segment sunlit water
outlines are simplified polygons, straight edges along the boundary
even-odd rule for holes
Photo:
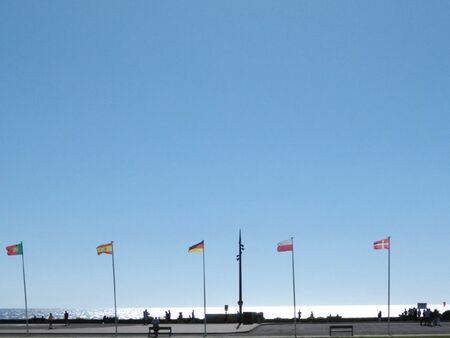
[[[302,305],[296,309],[301,311],[301,318],[308,318],[312,312],[316,318],[318,317],[326,317],[330,315],[334,316],[338,315],[344,318],[353,318],[357,317],[361,318],[376,317],[379,310],[382,311],[383,316],[387,316],[387,305],[316,305],[304,306]],[[77,318],[88,319],[100,319],[105,316],[110,317],[114,317],[114,308],[84,309],[38,308],[28,309],[28,317],[47,318],[50,312],[57,318],[63,318],[63,314],[66,309],[69,313],[71,319]],[[266,319],[281,318],[292,318],[294,314],[293,306],[244,306],[244,312],[263,312]],[[193,310],[196,318],[203,318],[203,307],[171,307],[169,308],[147,308],[151,316],[158,316],[164,318],[165,311],[170,310],[172,315],[171,319],[176,319],[181,311],[184,318],[189,318]],[[138,319],[142,318],[145,308],[134,307],[132,308],[118,308],[117,310],[119,319]],[[0,319],[21,319],[25,318],[25,309],[0,309]],[[418,304],[404,304],[402,305],[391,305],[391,317],[396,317],[406,309],[416,306]],[[224,307],[207,307],[207,313],[212,314],[217,314],[224,313]],[[428,307],[433,310],[438,309],[441,313],[449,309],[442,304],[429,304]],[[228,314],[237,313],[238,307],[230,306],[228,310]]]

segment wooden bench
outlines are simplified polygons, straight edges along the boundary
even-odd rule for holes
[[[329,330],[329,335],[332,336],[332,333],[335,332],[342,333],[347,332],[351,333],[351,336],[353,336],[353,325],[330,325]]]
[[[168,331],[169,336],[173,335],[172,334],[172,328],[169,326],[160,326],[158,330],[158,334],[163,333],[160,331]],[[151,337],[152,330],[155,336],[156,336],[156,333],[153,327],[152,326],[148,328],[150,329],[149,330],[148,337]]]

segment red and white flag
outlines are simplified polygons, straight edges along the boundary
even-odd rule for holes
[[[277,251],[280,252],[293,251],[293,244],[292,239],[290,239],[278,243],[277,247]]]
[[[386,238],[386,239],[375,241],[373,244],[375,250],[380,250],[385,249],[389,250],[390,248],[390,238]]]

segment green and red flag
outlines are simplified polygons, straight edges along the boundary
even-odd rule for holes
[[[23,255],[23,248],[22,243],[19,243],[19,244],[7,246],[6,248],[7,254],[8,256],[15,255]]]

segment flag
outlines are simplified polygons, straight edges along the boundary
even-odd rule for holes
[[[277,247],[277,251],[280,252],[293,251],[293,243],[291,239],[290,239],[278,243]]]
[[[23,248],[22,243],[18,243],[20,244],[12,245],[6,247],[7,255],[11,256],[12,255],[22,255],[23,253]]]
[[[198,243],[190,247],[189,246],[188,253],[203,252],[204,250],[204,241],[202,241]]]
[[[8,256],[15,255],[23,255],[23,248],[22,243],[19,243],[19,244],[7,246],[6,248],[7,254]]]
[[[99,255],[103,253],[108,254],[112,254],[113,249],[112,247],[112,243],[108,243],[106,244],[105,244],[97,246],[96,251],[97,249],[97,254]]]
[[[375,250],[380,250],[385,249],[389,250],[390,248],[390,238],[386,238],[386,239],[375,241],[373,244]]]

